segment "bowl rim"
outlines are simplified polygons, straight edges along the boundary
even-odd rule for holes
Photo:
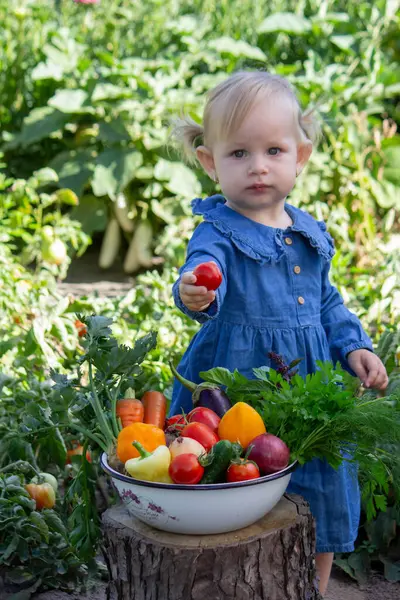
[[[107,453],[103,452],[100,458],[101,468],[112,477],[125,483],[137,485],[145,487],[156,488],[164,490],[170,489],[173,490],[197,490],[201,491],[214,490],[221,490],[245,487],[256,485],[281,478],[291,473],[297,468],[298,464],[297,460],[278,472],[262,476],[256,479],[229,483],[201,484],[172,484],[139,480],[129,476],[124,475],[113,469],[108,463]]]

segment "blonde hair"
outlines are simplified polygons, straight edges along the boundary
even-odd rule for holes
[[[196,147],[201,144],[210,147],[213,140],[228,136],[234,129],[239,127],[255,103],[262,97],[268,97],[278,94],[283,94],[293,102],[294,112],[298,126],[300,139],[304,141],[308,140],[315,144],[320,136],[320,127],[315,114],[315,107],[303,112],[295,93],[288,81],[280,76],[261,71],[252,72],[237,72],[219,84],[208,93],[203,118],[203,125],[197,123],[191,118],[185,115],[175,120],[173,124],[172,136],[176,145],[184,157],[192,163],[196,158]]]

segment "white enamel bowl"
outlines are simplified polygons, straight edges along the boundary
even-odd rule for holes
[[[165,531],[183,534],[215,534],[228,532],[243,528],[254,523],[270,511],[278,502],[288,486],[292,474],[298,463],[293,463],[281,471],[252,480],[234,483],[229,483],[186,485],[155,483],[138,480],[115,471],[108,463],[107,456],[104,452],[101,457],[101,465],[105,472],[109,474],[122,500],[130,514],[152,527]]]

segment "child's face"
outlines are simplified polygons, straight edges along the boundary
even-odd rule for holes
[[[199,152],[199,158],[209,174],[217,176],[223,193],[231,207],[251,218],[253,212],[271,208],[283,202],[294,186],[297,172],[303,168],[311,152],[311,143],[300,144],[293,105],[289,99],[282,97],[257,103],[245,118],[238,130],[226,139],[216,141],[204,163]]]

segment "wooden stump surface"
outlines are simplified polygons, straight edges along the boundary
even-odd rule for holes
[[[107,600],[316,600],[320,598],[317,588],[314,556],[315,542],[315,531],[314,522],[306,502],[300,496],[288,495],[283,497],[273,510],[253,525],[237,531],[221,534],[201,536],[174,534],[154,529],[131,516],[122,504],[105,511],[103,518],[103,529],[104,535],[103,552],[110,574],[107,596]]]

